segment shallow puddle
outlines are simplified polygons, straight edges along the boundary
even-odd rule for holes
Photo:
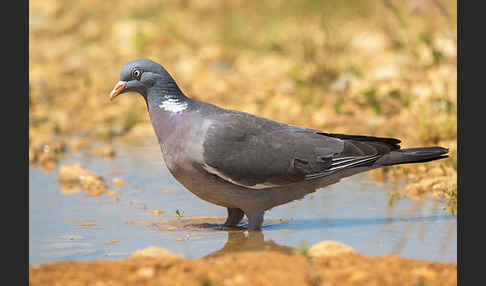
[[[387,184],[376,184],[366,173],[353,176],[338,183],[309,195],[303,199],[266,211],[263,233],[249,233],[243,229],[247,223],[242,221],[240,229],[222,230],[216,226],[224,221],[226,209],[203,201],[185,189],[172,177],[163,164],[159,146],[145,147],[116,146],[117,154],[113,159],[103,159],[87,153],[79,153],[65,157],[53,171],[46,172],[37,167],[31,167],[29,174],[29,265],[70,259],[83,260],[127,257],[133,252],[153,245],[161,247],[189,258],[212,256],[234,251],[271,249],[284,252],[291,251],[291,247],[304,248],[323,240],[335,240],[351,246],[360,253],[370,255],[382,255],[394,253],[404,257],[457,262],[456,217],[448,214],[440,203],[430,200],[413,200],[404,198],[390,205],[392,186]],[[102,176],[109,190],[99,196],[91,196],[86,191],[74,192],[64,191],[57,180],[60,165],[81,163],[84,168]]]

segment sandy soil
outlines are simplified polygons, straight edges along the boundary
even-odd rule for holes
[[[121,260],[101,260],[89,262],[68,261],[30,267],[30,285],[174,285],[277,285],[401,285],[419,286],[420,285],[437,286],[457,285],[457,264],[406,259],[394,255],[378,257],[374,257],[355,254],[342,254],[330,257],[313,258],[297,253],[289,254],[273,251],[247,251],[200,259],[135,257]]]

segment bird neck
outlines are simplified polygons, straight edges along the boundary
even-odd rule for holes
[[[168,84],[155,85],[150,88],[147,94],[146,101],[151,121],[159,142],[160,144],[164,144],[167,138],[183,123],[187,113],[190,109],[192,100],[184,95],[177,85],[173,82]]]
[[[173,115],[182,113],[189,109],[189,98],[187,98],[174,81],[171,78],[170,80],[158,83],[151,87],[148,91],[146,101],[149,112],[159,112],[168,113],[169,115]]]

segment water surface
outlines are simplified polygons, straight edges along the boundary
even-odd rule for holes
[[[153,245],[165,248],[189,258],[196,258],[228,252],[249,249],[272,249],[285,251],[292,247],[310,246],[322,240],[335,240],[349,245],[359,252],[368,255],[398,254],[402,257],[457,262],[456,217],[448,214],[440,203],[430,200],[414,200],[403,198],[390,206],[393,186],[389,184],[377,184],[366,173],[356,175],[307,196],[303,199],[280,206],[266,212],[263,232],[249,235],[246,231],[222,231],[211,228],[178,228],[176,211],[183,215],[178,224],[223,222],[227,209],[203,201],[188,191],[173,178],[164,166],[158,146],[134,147],[120,145],[116,149],[119,153],[111,160],[101,158],[85,153],[72,154],[63,159],[58,166],[80,162],[85,168],[101,175],[111,190],[120,191],[115,197],[106,193],[97,197],[87,195],[85,191],[69,195],[61,193],[57,180],[58,168],[48,173],[37,167],[31,167],[29,174],[29,264],[35,264],[72,259],[89,260],[104,258],[125,258],[135,251]],[[116,176],[130,183],[115,187],[112,181]],[[160,216],[154,215],[151,211],[158,209],[165,211]]]

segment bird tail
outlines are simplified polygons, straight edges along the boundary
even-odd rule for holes
[[[443,155],[449,152],[448,148],[438,147],[421,147],[419,148],[410,148],[400,149],[392,151],[378,159],[373,165],[384,166],[394,165],[398,164],[415,163],[426,162],[449,157],[447,155]]]

